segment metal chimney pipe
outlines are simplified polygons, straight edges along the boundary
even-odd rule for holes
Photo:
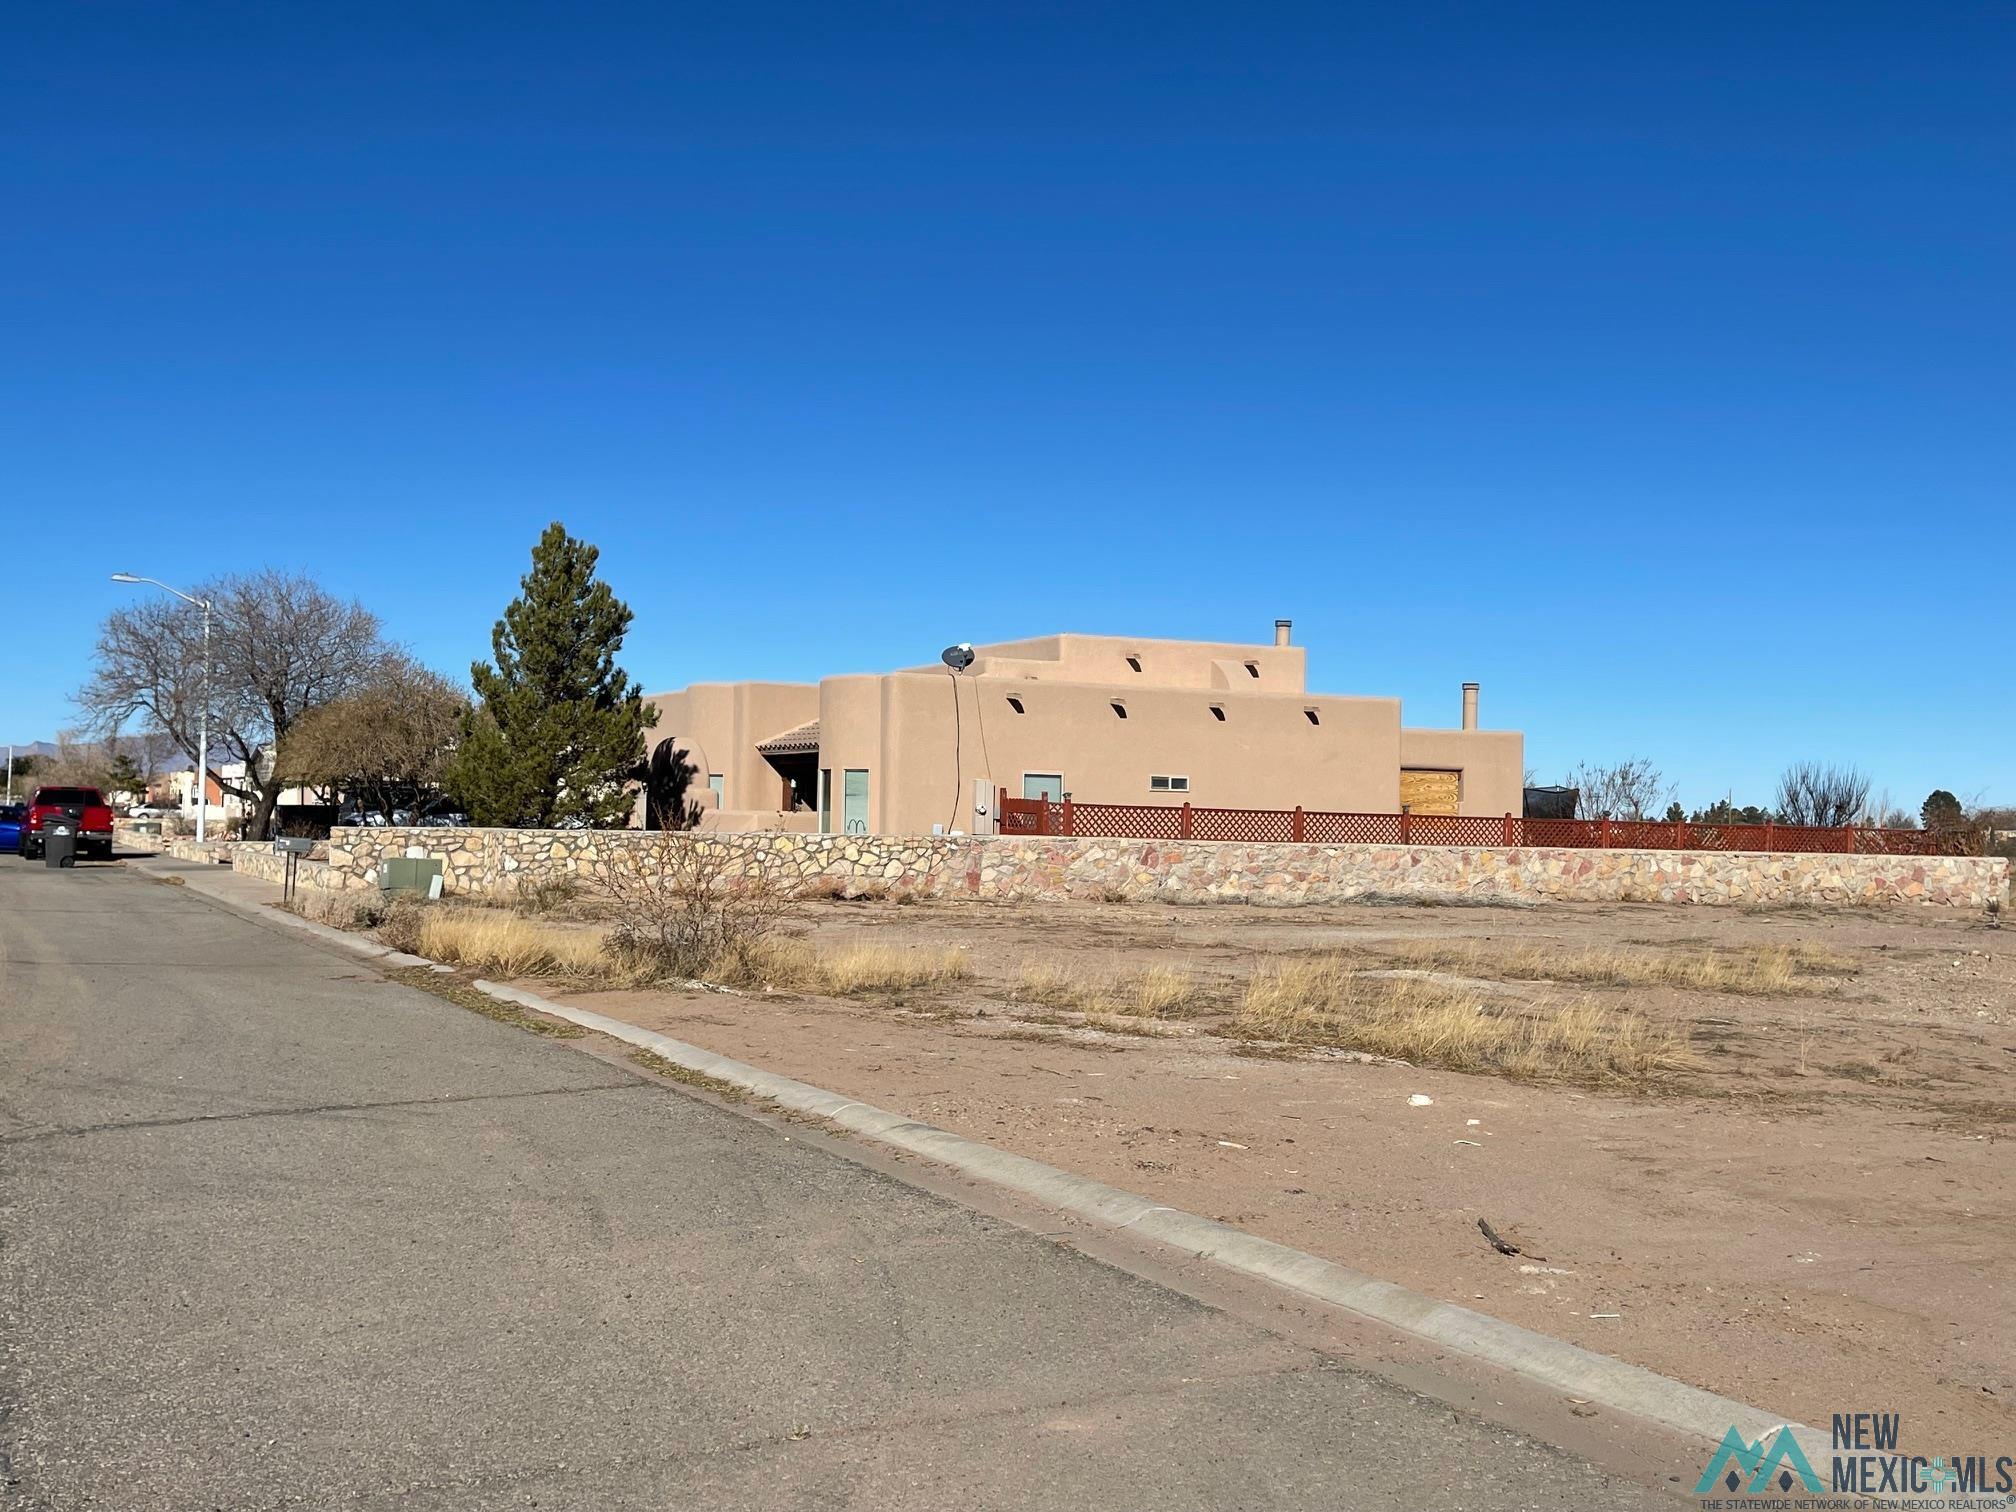
[[[1462,686],[1462,707],[1461,728],[1466,731],[1476,730],[1478,726],[1478,706],[1479,686],[1478,682],[1464,682]]]
[[[1292,621],[1288,619],[1276,619],[1275,624],[1275,635],[1274,644],[1278,647],[1284,647],[1290,644]]]

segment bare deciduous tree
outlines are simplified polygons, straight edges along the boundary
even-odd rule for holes
[[[1630,758],[1608,766],[1579,765],[1567,778],[1566,785],[1578,789],[1578,811],[1582,818],[1642,820],[1672,798],[1673,790],[1655,764],[1644,758]]]
[[[438,795],[442,776],[468,705],[468,697],[452,681],[397,651],[385,654],[362,687],[347,696],[305,712],[280,741],[276,773],[281,782],[328,788],[388,816],[396,806],[423,809]]]
[[[343,602],[305,576],[270,570],[206,583],[194,593],[215,605],[209,676],[210,752],[197,751],[197,731],[205,686],[200,615],[178,600],[149,598],[112,613],[101,626],[92,678],[76,698],[101,730],[114,731],[138,714],[166,733],[223,790],[254,806],[246,832],[263,838],[285,783],[268,755],[306,712],[351,694],[366,683],[386,652],[375,616],[355,602]],[[215,768],[230,762],[244,763],[244,777],[225,780]]]
[[[1857,769],[1804,760],[1787,768],[1780,778],[1778,790],[1778,817],[1787,824],[1836,828],[1853,822],[1864,812],[1871,784],[1868,776]]]

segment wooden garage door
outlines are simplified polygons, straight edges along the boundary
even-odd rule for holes
[[[1455,815],[1459,812],[1460,792],[1460,771],[1417,769],[1401,769],[1400,799],[1403,810],[1413,814]]]

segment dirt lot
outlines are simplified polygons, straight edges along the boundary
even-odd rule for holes
[[[2016,1114],[2005,1088],[2016,1058],[2016,938],[1974,919],[1915,912],[1757,911],[1632,905],[1499,909],[1348,907],[1286,911],[1086,904],[1037,907],[826,901],[806,907],[802,924],[816,946],[964,947],[973,968],[964,980],[856,999],[683,991],[565,993],[585,1006],[1098,1178],[1813,1423],[1847,1409],[1903,1411],[1908,1438],[1944,1451],[2006,1439],[2016,1395],[2016,1229],[2008,1155]],[[1419,1068],[1328,1049],[1255,1042],[1236,1017],[1248,977],[1312,953],[1338,950],[1360,967],[1522,1003],[1588,1002],[1684,1037],[1692,1062],[1628,1084],[1554,1083]],[[1796,979],[1777,992],[1531,980],[1539,961],[1648,963],[1774,957],[1795,946]],[[1195,984],[1189,1002],[1154,1020],[1059,1010],[1057,985],[1124,980],[1150,966],[1172,967]],[[1483,1240],[1480,1217],[1526,1250],[1506,1258]]]

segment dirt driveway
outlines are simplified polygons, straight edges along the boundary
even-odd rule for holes
[[[1817,1424],[1845,1409],[1902,1411],[1908,1440],[1945,1452],[2007,1439],[2016,1391],[2016,1228],[2007,1142],[2016,1125],[2007,1079],[2016,1066],[2016,954],[2009,934],[1945,913],[1770,911],[1609,904],[1514,910],[1353,906],[1289,911],[1101,905],[831,903],[807,910],[814,945],[962,946],[973,964],[967,979],[879,999],[660,991],[563,993],[583,1005],[1218,1219],[1422,1290]],[[1478,992],[1573,993],[1685,1035],[1694,1063],[1642,1086],[1540,1084],[1252,1042],[1227,1028],[1244,983],[1266,963],[1340,949],[1366,965],[1472,983]],[[1784,992],[1535,980],[1535,961],[1732,959],[1785,946],[1821,963]],[[1204,1009],[1108,1030],[1026,999],[1031,979],[1112,980],[1151,965],[1177,968],[1197,981]],[[1525,1250],[1508,1258],[1484,1242],[1480,1217]],[[1433,968],[1445,949],[1463,962],[1464,978]]]

